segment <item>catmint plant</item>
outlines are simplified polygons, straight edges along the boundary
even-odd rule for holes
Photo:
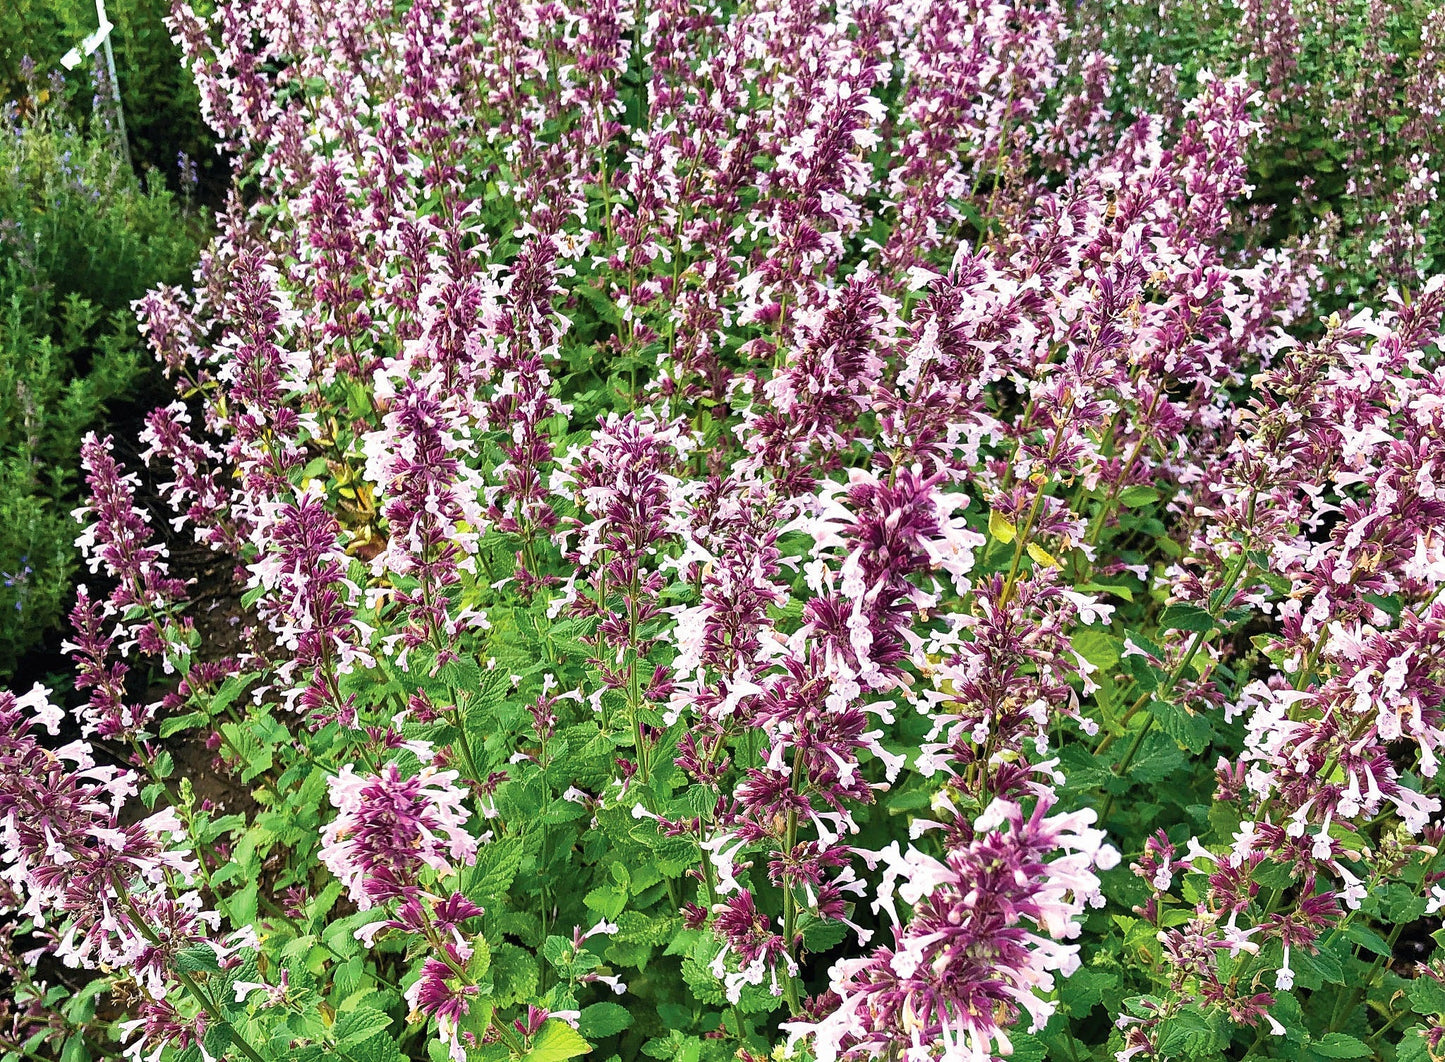
[[[62,743],[58,694],[0,700],[0,899],[17,927],[0,945],[15,998],[0,1047],[167,1060],[796,1060],[1433,1058],[1445,1027],[1439,935],[1445,552],[1441,280],[1395,272],[1405,284],[1336,314],[1329,231],[1264,244],[1250,237],[1252,158],[1290,119],[1280,21],[1264,37],[1271,61],[1200,76],[1140,106],[1118,57],[1054,3],[599,3],[445,0],[329,7],[249,0],[171,18],[212,123],[235,157],[235,191],[189,288],[159,288],[135,305],[146,338],[178,394],[146,420],[144,483],[92,437],[82,539],[96,570],[72,613],[82,742]],[[202,610],[195,554],[221,573],[226,639]],[[84,974],[52,985],[16,949],[52,953]]]

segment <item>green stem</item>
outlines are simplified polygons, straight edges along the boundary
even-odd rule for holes
[[[796,935],[797,903],[791,884],[785,878],[783,885],[783,935],[786,954],[794,961],[794,939]],[[802,1010],[794,975],[787,973],[784,984],[785,993],[792,1015],[797,1016]],[[796,844],[797,822],[797,811],[788,811],[785,831],[785,852],[790,856]]]
[[[172,972],[187,991],[215,1022],[226,1027],[231,1033],[232,1042],[250,1062],[265,1062],[241,1035],[239,1030],[225,1015],[214,1001],[186,971],[175,966]],[[161,943],[159,936],[141,917],[134,904],[124,899],[124,905],[137,929],[151,943],[157,945]]]
[[[1031,537],[1033,528],[1043,504],[1047,483],[1039,473],[1034,479],[1036,492],[1023,527],[1017,529],[1015,548],[1000,600],[1001,604],[1007,604],[1011,597],[1024,555]],[[1064,436],[1062,425],[1073,405],[1070,397],[1065,402],[1045,464],[1050,464],[1056,458]]]
[[[1227,582],[1217,593],[1217,604],[1208,611],[1212,623],[1207,629],[1196,632],[1185,654],[1160,687],[1140,694],[1121,719],[1121,724],[1125,724],[1152,699],[1169,694],[1181,678],[1208,636],[1214,629],[1214,623],[1224,611],[1248,563],[1246,550],[1242,548]],[[1156,723],[1158,717],[1150,713],[1115,770],[1116,775],[1125,776],[1145,737]],[[1107,751],[1118,731],[1105,736],[1094,751],[1096,756]],[[1115,802],[1115,795],[1111,793],[1107,797],[1099,819],[1100,824],[1106,820]]]
[[[1386,940],[1386,954],[1377,956],[1372,964],[1368,973],[1347,996],[1343,995],[1337,1000],[1328,1031],[1338,1031],[1339,1024],[1365,996],[1386,960],[1393,955],[1395,945],[1406,926],[1405,922],[1396,922]],[[1438,850],[1427,861],[1421,878],[1422,884],[1428,885],[1436,861],[1440,854]],[[1341,1003],[1346,997],[1350,1001],[1341,1009]],[[1351,911],[1346,917],[1346,924],[1355,911]]]
[[[233,1023],[227,1018],[214,1001],[188,973],[177,968],[174,973],[183,986],[201,1005],[215,1022],[224,1026],[229,1030],[232,1042],[250,1062],[266,1062],[247,1042]]]

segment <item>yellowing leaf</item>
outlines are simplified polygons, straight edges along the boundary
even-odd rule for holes
[[[1057,568],[1061,566],[1060,562],[1053,556],[1035,543],[1030,543],[1027,547],[1027,551],[1029,555],[1036,563]]]
[[[565,1022],[553,1020],[546,1023],[533,1041],[531,1049],[525,1057],[523,1062],[560,1062],[590,1052],[592,1046],[575,1030]]]
[[[994,509],[990,514],[989,521],[989,532],[992,537],[1003,544],[1007,544],[1013,541],[1016,535],[1016,529],[1014,523],[1005,516]]]

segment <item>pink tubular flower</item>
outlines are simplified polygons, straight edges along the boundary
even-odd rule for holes
[[[1011,1050],[1004,1027],[1027,1010],[1036,1029],[1046,1021],[1054,1006],[1034,993],[1053,989],[1055,971],[1067,975],[1078,967],[1077,947],[1058,943],[1078,933],[1081,911],[1098,896],[1099,880],[1093,870],[1113,867],[1119,856],[1090,825],[1095,815],[1091,810],[1045,817],[1049,803],[1041,801],[1029,816],[1018,805],[998,800],[973,825],[971,842],[951,848],[940,861],[911,848],[890,871],[906,878],[899,897],[916,905],[911,919],[895,929],[895,948],[879,948],[867,959],[842,961],[832,969],[831,988],[842,1000],[836,1010],[816,1023],[788,1023],[793,1039],[811,1038],[818,1062],[897,1056],[898,1049],[942,1046],[941,1058],[953,1062],[988,1060],[995,1042],[1005,1055]]]
[[[19,903],[18,914],[48,928],[57,956],[71,967],[127,970],[152,999],[165,996],[175,954],[202,941],[223,952],[211,936],[220,916],[204,908],[200,894],[185,889],[197,865],[172,843],[186,831],[172,809],[139,821],[123,822],[122,805],[137,790],[133,773],[95,764],[88,744],[77,741],[53,753],[36,736],[37,724],[54,735],[63,714],[48,701],[48,691],[39,686],[21,698],[0,690],[0,879]]]
[[[364,909],[410,894],[424,865],[444,874],[452,869],[454,861],[469,865],[476,857],[476,840],[463,829],[469,814],[463,803],[466,793],[454,784],[458,773],[426,767],[416,776],[404,779],[394,764],[389,764],[377,775],[359,776],[349,764],[330,783],[330,800],[341,813],[324,831],[320,860],[347,886],[351,899]]]
[[[448,1046],[450,1058],[455,1062],[466,1062],[468,1056],[457,1025],[469,1011],[469,999],[479,993],[479,988],[467,982],[457,971],[464,968],[472,950],[465,945],[448,943],[444,946],[445,960],[429,958],[423,964],[421,977],[407,990],[405,998],[417,1013],[437,1020],[439,1039]]]

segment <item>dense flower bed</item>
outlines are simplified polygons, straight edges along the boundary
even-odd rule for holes
[[[1067,43],[1055,5],[917,0],[724,4],[419,0],[404,5],[243,2],[175,16],[211,122],[241,160],[229,210],[190,290],[157,289],[139,305],[144,332],[179,388],[143,440],[163,504],[149,506],[107,439],[88,438],[84,544],[97,576],[72,613],[84,740],[52,741],[66,715],[44,689],[0,698],[0,868],[25,931],[11,933],[16,1001],[0,1047],[151,1059],[627,1059],[1348,1058],[1432,1058],[1445,1028],[1445,966],[1427,960],[1444,894],[1437,787],[1445,643],[1444,373],[1435,366],[1445,286],[1431,279],[1381,307],[1319,319],[1314,245],[1243,254],[1235,237],[1258,101],[1245,79],[1203,77],[1176,120],[1111,110],[1112,60]],[[236,567],[232,639],[164,549],[173,527]],[[26,965],[97,971],[71,996]],[[202,739],[220,780],[175,764]]]

